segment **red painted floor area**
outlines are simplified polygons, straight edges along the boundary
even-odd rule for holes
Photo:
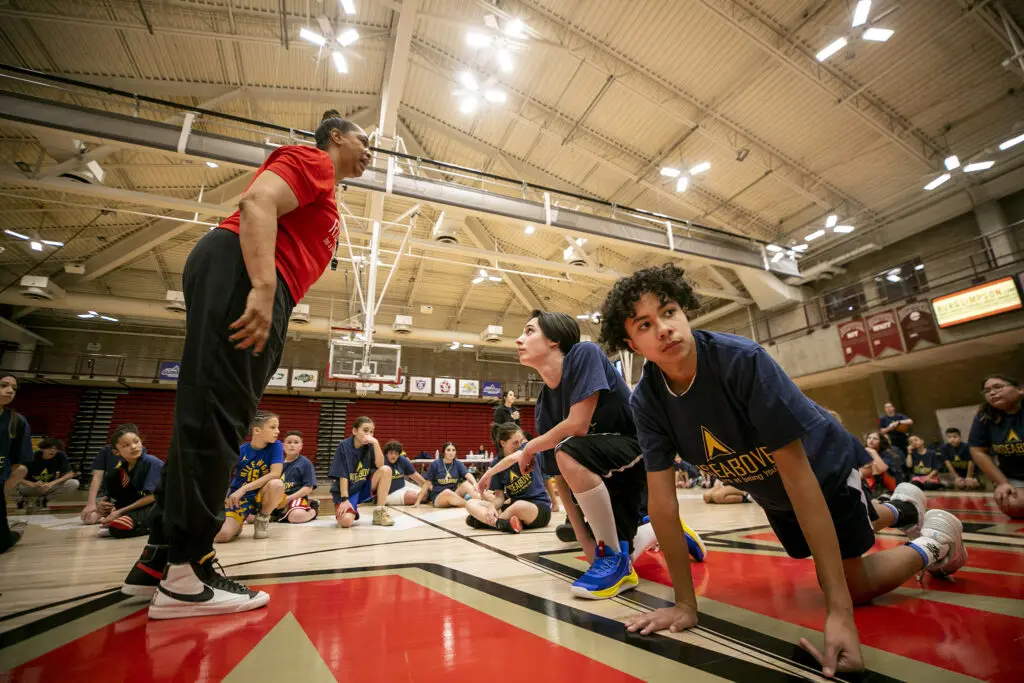
[[[385,681],[392,683],[447,683],[489,678],[523,655],[529,656],[528,678],[532,681],[590,680],[613,683],[639,680],[396,575],[263,586],[273,596],[268,608],[237,616],[149,622],[143,609],[129,617],[80,638],[14,670],[9,680],[24,683],[130,681],[137,683],[152,681],[218,681],[228,674],[287,613],[291,612],[337,679]],[[283,651],[274,654],[284,660],[299,654]]]
[[[999,683],[1019,681],[1021,637],[1024,632],[1024,619],[923,599],[896,596],[886,599],[892,604],[858,607],[854,614],[863,644],[964,674]],[[823,596],[817,585],[812,561],[775,556],[731,552],[717,548],[709,552],[705,563],[691,565],[698,595],[774,618],[821,631],[824,620]],[[931,590],[1024,600],[1024,575],[1011,575],[962,572],[953,583],[929,579],[925,586]],[[636,569],[642,578],[670,586],[671,582],[661,554],[647,553],[637,560]],[[1024,557],[1020,553],[970,549],[971,565],[976,555],[985,555],[990,562],[1024,569]],[[881,538],[881,542],[899,544],[898,539]],[[905,586],[916,587],[916,580],[910,580]],[[1006,556],[998,561],[994,555]],[[1024,614],[1024,601],[1019,604]]]

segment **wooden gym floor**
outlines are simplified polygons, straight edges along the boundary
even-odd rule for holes
[[[240,539],[217,550],[230,575],[270,592],[270,607],[241,615],[160,622],[146,620],[144,600],[122,597],[116,589],[145,541],[96,538],[96,528],[81,527],[72,508],[27,516],[30,526],[24,540],[0,561],[0,681],[48,682],[189,681],[338,681],[358,678],[383,683],[485,680],[674,682],[719,679],[746,681],[822,680],[813,661],[794,644],[804,635],[819,643],[824,612],[811,561],[786,558],[756,505],[707,506],[696,489],[679,492],[682,514],[707,542],[708,560],[693,569],[700,602],[700,627],[685,633],[644,637],[626,634],[621,622],[637,612],[668,604],[672,593],[661,555],[649,552],[636,563],[641,587],[614,600],[594,602],[571,598],[567,586],[585,568],[578,548],[557,541],[553,528],[565,515],[557,513],[548,528],[515,536],[469,529],[461,511],[393,508],[394,528],[371,527],[366,513],[353,529],[339,530],[330,516],[302,526],[273,525],[270,539],[255,542],[249,525]],[[868,672],[841,680],[1018,681],[1024,644],[1024,522],[1012,522],[997,511],[990,496],[946,494],[930,497],[930,505],[956,512],[964,522],[971,560],[952,583],[927,578],[923,588],[912,579],[894,593],[856,611]],[[878,549],[903,542],[900,534],[880,535]]]

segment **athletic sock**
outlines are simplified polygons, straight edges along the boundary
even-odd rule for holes
[[[590,525],[596,541],[604,543],[606,548],[614,552],[618,552],[619,543],[613,510],[609,493],[603,481],[598,486],[588,491],[576,492],[576,498],[584,514],[587,521]]]
[[[922,536],[906,543],[906,545],[911,547],[921,555],[924,569],[941,560],[948,554],[949,550],[948,546],[930,537]]]
[[[894,518],[893,522],[890,526],[893,528],[898,528],[900,521],[901,515],[898,507],[888,502],[880,503],[878,504],[886,508],[893,512]]]
[[[896,518],[891,527],[900,529],[912,527],[920,522],[917,509],[910,501],[897,499],[882,504],[891,509],[895,512]]]
[[[509,533],[513,532],[513,530],[509,521],[509,520],[500,518],[496,520],[495,528],[500,531]]]

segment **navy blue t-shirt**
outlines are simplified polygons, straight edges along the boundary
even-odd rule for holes
[[[1013,414],[1004,414],[1000,422],[996,423],[990,420],[983,420],[979,414],[975,416],[968,441],[968,446],[989,448],[989,455],[998,456],[1000,469],[1007,478],[1024,482],[1024,407]]]
[[[425,479],[433,484],[432,494],[433,498],[443,490],[455,490],[468,473],[466,465],[461,461],[456,459],[450,464],[445,464],[442,458],[436,458],[430,465],[424,475]]]
[[[695,467],[684,459],[677,460],[673,459],[673,464],[676,470],[686,472],[688,476],[694,477],[698,477],[700,473]]]
[[[389,494],[402,489],[405,487],[405,477],[415,474],[415,470],[410,460],[402,454],[393,464],[389,464],[392,470],[392,480],[390,485]]]
[[[354,445],[354,436],[340,441],[328,472],[328,477],[333,479],[331,491],[336,494],[340,494],[339,479],[348,479],[350,493],[360,486],[371,477],[374,470],[374,452],[371,444],[367,444],[358,449]]]
[[[283,444],[279,441],[275,441],[260,449],[255,449],[250,442],[243,443],[240,447],[239,458],[234,477],[230,485],[230,492],[234,492],[246,484],[256,481],[270,472],[270,467],[274,464],[282,464],[284,460]],[[254,496],[256,491],[251,492]]]
[[[636,436],[636,428],[629,406],[630,391],[622,377],[614,368],[600,348],[594,342],[581,342],[574,345],[563,359],[562,376],[559,386],[553,389],[545,385],[541,390],[535,409],[535,427],[538,435],[542,435],[567,418],[571,407],[596,393],[601,392],[591,420],[589,434],[618,434]],[[550,450],[544,455],[551,456]]]
[[[12,409],[6,408],[0,411],[0,483],[5,482],[9,479],[13,471],[13,466],[21,464],[27,467],[32,462],[33,456],[30,428],[28,423],[24,416],[18,414],[16,422],[12,430],[11,423]]]
[[[489,486],[490,490],[499,490],[503,492],[506,503],[510,503],[522,500],[550,509],[551,501],[544,485],[544,476],[542,471],[540,458],[535,458],[532,467],[532,474],[523,475],[519,463],[515,464],[511,467],[496,474],[492,478]],[[495,457],[490,465],[493,466],[503,459],[502,457]]]
[[[302,488],[308,486],[315,490],[317,485],[314,466],[306,457],[300,454],[296,459],[290,462],[286,459],[283,464],[282,474],[281,478],[284,484],[286,495],[290,495]]]
[[[966,477],[969,466],[973,461],[967,444],[962,441],[956,449],[948,443],[943,444],[940,448],[940,457],[943,462],[949,462],[957,474],[962,477]]]
[[[879,453],[879,457],[888,468],[887,472],[894,480],[898,484],[906,480],[903,475],[905,460],[904,456],[900,451],[890,448]]]
[[[911,476],[926,476],[939,469],[941,461],[933,450],[927,448],[923,454],[914,451],[909,454],[911,461]]]
[[[902,432],[897,429],[885,433],[892,445],[898,447],[905,455],[908,450],[908,444],[909,434]],[[888,427],[892,423],[910,419],[905,415],[896,411],[892,417],[885,415],[880,416],[878,424],[880,429]]]
[[[34,452],[32,461],[28,466],[28,470],[25,480],[45,483],[56,480],[65,474],[72,471],[66,453],[59,451],[49,460],[45,459],[41,451]]]
[[[681,396],[672,395],[658,366],[648,361],[630,402],[648,472],[670,469],[677,453],[701,471],[748,492],[765,509],[793,510],[771,452],[800,439],[812,468],[826,496],[846,484],[852,470],[867,459],[862,445],[828,412],[803,395],[770,355],[756,342],[734,335],[694,330],[698,368],[691,387]]]
[[[129,472],[127,463],[123,458],[117,457],[113,468],[106,472],[104,476],[104,488],[107,494],[114,502],[115,508],[123,508],[154,492],[157,487],[164,464],[162,460],[147,453],[143,453]]]

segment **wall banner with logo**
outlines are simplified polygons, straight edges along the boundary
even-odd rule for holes
[[[318,371],[310,369],[293,369],[291,375],[291,388],[317,388]]]
[[[836,325],[843,349],[845,364],[871,360],[871,346],[863,319],[855,319]]]
[[[479,398],[480,392],[480,385],[479,380],[465,379],[459,379],[458,388],[458,393],[459,397],[470,398]]]
[[[181,364],[180,361],[161,361],[159,368],[158,379],[166,381],[177,381],[179,377]]]
[[[399,393],[397,394],[405,393],[406,390],[407,378],[403,376],[400,378],[398,383],[392,384],[381,384],[383,393]]]
[[[897,308],[897,315],[908,352],[912,352],[919,346],[926,348],[940,344],[939,333],[931,306],[926,302],[914,302]]]
[[[432,385],[433,381],[431,377],[413,376],[409,378],[409,393],[414,394],[430,394],[432,390]]]
[[[900,327],[895,312],[890,309],[873,314],[864,318],[870,340],[873,357],[878,358],[903,353],[905,349],[900,333]]]
[[[440,395],[455,396],[458,382],[452,378],[441,378],[434,378],[434,395]]]
[[[481,390],[483,398],[501,398],[503,394],[502,382],[494,381],[483,381]]]
[[[280,368],[272,376],[268,382],[267,386],[274,387],[288,387],[288,381],[289,373],[288,369]]]

